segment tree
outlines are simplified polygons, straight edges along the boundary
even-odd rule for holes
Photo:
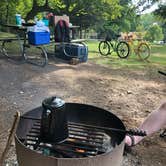
[[[43,1],[33,0],[32,3],[32,7],[30,11],[26,14],[25,20],[33,19],[35,15],[36,16],[39,12],[44,12],[49,11],[47,12],[52,12],[55,10],[53,9],[49,6],[49,1],[47,0],[44,1],[44,5],[42,2]]]
[[[137,14],[141,15],[143,11],[144,11],[152,6],[157,2],[161,0],[136,0],[138,1],[133,1],[134,3],[135,9],[137,13]]]
[[[134,31],[136,29],[138,20],[138,16],[136,14],[134,6],[132,5],[132,1],[130,0],[119,0],[119,2],[116,11],[119,11],[113,16],[114,15],[110,12],[112,11],[111,8],[108,8],[108,12],[106,12],[106,15],[103,24],[100,24],[100,26],[98,26],[98,32],[100,32],[100,34],[108,32],[106,33],[108,33],[112,35],[111,32],[113,33],[125,32]],[[114,8],[114,6],[111,7]]]
[[[92,0],[94,1],[86,0],[18,0],[9,0],[14,3],[6,3],[10,1],[8,0],[0,0],[0,9],[3,8],[2,12],[0,10],[0,13],[4,13],[4,9],[9,12],[6,12],[9,17],[3,16],[1,15],[1,20],[5,20],[7,18],[12,18],[7,22],[14,22],[15,20],[13,14],[20,13],[22,17],[26,20],[32,19],[40,12],[51,12],[56,15],[60,15],[67,14],[70,18],[70,22],[81,27],[81,29],[85,29],[92,28],[98,31],[107,31],[103,28],[105,24],[109,30],[122,31],[128,31],[136,29],[138,17],[136,16],[135,9],[132,4],[132,0]],[[6,10],[6,5],[8,4],[10,5],[10,10],[8,9]]]
[[[13,15],[16,14],[15,5],[16,7],[17,0],[1,0],[0,5],[0,20],[2,23],[6,23],[13,22],[14,18],[15,19]]]
[[[156,23],[156,19],[153,13],[147,13],[149,14],[144,14],[140,16],[140,23],[144,28],[144,30],[147,30],[155,21]]]
[[[162,28],[157,24],[153,24],[152,27],[151,25],[147,31],[146,36],[145,34],[145,39],[151,41],[151,42],[156,41],[163,40],[164,34],[163,36]]]
[[[153,13],[158,16],[159,16],[162,21],[162,27],[164,35],[164,40],[166,43],[166,3],[160,3],[159,8]]]
[[[163,3],[160,3],[158,8],[159,9],[155,10],[154,14],[159,16],[163,18],[164,19],[166,19],[166,3],[162,4]]]
[[[32,2],[32,7],[28,7],[31,9],[27,12],[26,16],[26,20],[33,19],[35,15],[39,12],[49,11],[57,15],[61,15],[65,14],[69,16],[70,18],[71,23],[75,24],[80,26],[80,29],[86,29],[90,27],[95,27],[98,23],[99,27],[103,26],[104,22],[108,20],[114,20],[121,15],[122,4],[119,4],[119,0],[95,0],[91,1],[87,0],[49,0],[31,0]]]

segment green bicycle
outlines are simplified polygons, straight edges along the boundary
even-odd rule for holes
[[[99,42],[98,48],[101,55],[106,56],[109,54],[113,54],[111,53],[116,52],[119,57],[122,58],[127,58],[129,55],[130,50],[129,45],[126,41],[116,40],[112,39],[108,39],[108,37],[106,37],[105,40]],[[120,35],[116,36],[119,37],[119,36]]]

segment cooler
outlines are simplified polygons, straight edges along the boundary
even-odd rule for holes
[[[66,60],[71,60],[73,58],[78,58],[80,62],[86,62],[88,59],[88,49],[87,45],[83,44],[73,43],[69,43],[71,44],[67,44],[66,43],[65,48],[63,51],[61,47],[60,54],[55,55],[59,58]]]
[[[30,32],[32,31],[28,32],[28,40],[29,44],[37,45],[48,44],[50,43],[50,32]]]

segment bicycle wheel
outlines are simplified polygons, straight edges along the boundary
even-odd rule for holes
[[[3,42],[1,47],[2,49],[2,53],[9,58],[13,59],[14,60],[18,60],[20,59],[21,61],[22,55],[21,57],[22,53],[22,47],[19,42],[20,41],[14,40],[9,40],[11,39],[4,41]]]
[[[146,43],[140,43],[138,47],[138,57],[139,55],[140,59],[145,60],[149,58],[150,54],[150,48],[148,44]]]
[[[30,47],[26,47],[24,51],[24,57],[25,61],[31,64],[39,66],[44,67],[48,62],[47,52],[45,50],[43,46],[28,46]]]
[[[98,48],[101,55],[107,56],[110,52],[110,47],[108,42],[106,41],[101,41],[99,44]]]
[[[129,54],[130,50],[128,43],[127,43],[124,41],[120,41],[117,46],[117,55],[121,58],[127,58]]]

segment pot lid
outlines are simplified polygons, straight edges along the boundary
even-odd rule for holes
[[[54,96],[49,98],[48,98],[43,101],[42,104],[43,106],[49,109],[59,108],[60,107],[64,106],[65,102],[65,101],[58,97]]]

